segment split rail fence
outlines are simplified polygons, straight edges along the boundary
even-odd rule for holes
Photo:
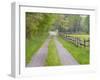
[[[88,39],[84,39],[82,40],[78,37],[74,37],[66,34],[66,35],[63,33],[58,34],[65,40],[69,41],[76,45],[78,47],[89,47],[90,43],[90,40]]]

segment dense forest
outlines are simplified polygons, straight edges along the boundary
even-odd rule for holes
[[[87,15],[81,15],[65,14],[60,14],[44,13],[36,13],[26,12],[26,35],[27,39],[30,38],[31,38],[38,35],[39,37],[39,35],[41,36],[45,34],[46,32],[47,34],[49,30],[56,30],[56,29],[60,32],[75,33],[82,33],[89,34],[89,16]]]

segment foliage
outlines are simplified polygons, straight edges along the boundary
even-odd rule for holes
[[[75,15],[68,14],[64,15],[59,15],[59,18],[57,22],[58,22],[58,26],[60,26],[58,28],[60,32],[67,32],[74,33],[78,33],[82,32],[89,33],[89,16],[87,16],[87,15],[83,17],[82,15]]]
[[[53,28],[53,29],[57,29],[61,32],[65,32],[76,33],[82,32],[89,33],[89,16],[87,15],[83,15],[85,16],[81,15],[67,14],[60,14],[44,13],[36,13],[26,12],[26,36],[27,38],[31,38],[35,36],[36,35],[43,35],[43,34],[48,32],[49,30]]]
[[[47,13],[49,14],[43,13],[36,13],[26,12],[26,38],[31,38],[35,36],[36,35],[44,35],[42,34],[47,33],[50,28],[51,26],[52,28],[52,25],[56,17],[55,18],[54,14],[51,14]]]
[[[89,35],[89,16],[85,16],[87,17],[83,18],[82,28],[84,32],[88,33]]]

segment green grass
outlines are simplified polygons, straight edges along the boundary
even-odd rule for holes
[[[78,62],[78,63],[83,64],[89,64],[89,47],[86,48],[80,47],[75,46],[74,44],[68,41],[66,41],[60,37],[58,37],[58,39],[62,44],[64,47],[65,48],[67,49]]]
[[[45,40],[46,40],[47,36],[48,35],[43,35],[45,36],[37,36],[32,39],[26,39],[26,64],[30,63],[32,57],[36,52],[42,45]]]
[[[48,46],[48,55],[46,61],[46,65],[49,66],[54,66],[61,65],[61,64],[57,51],[56,46],[53,39],[51,39]]]
[[[83,40],[85,40],[83,39],[88,40],[89,39],[89,35],[87,34],[69,34],[69,36],[81,38],[79,39]]]

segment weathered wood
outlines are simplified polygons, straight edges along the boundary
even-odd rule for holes
[[[88,39],[87,41],[86,39],[82,40],[81,39],[77,37],[73,37],[63,33],[58,34],[63,37],[61,38],[65,38],[63,39],[71,42],[77,46],[78,47],[83,47],[81,46],[85,47],[89,47],[89,44],[90,40]]]

